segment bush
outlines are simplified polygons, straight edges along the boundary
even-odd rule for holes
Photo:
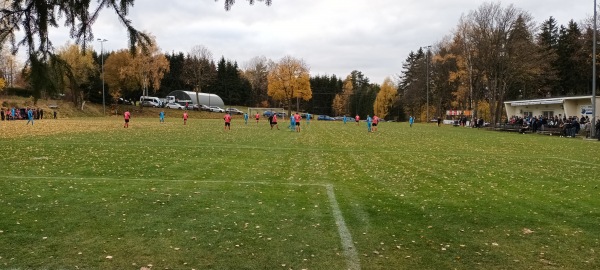
[[[6,88],[5,93],[7,95],[12,95],[21,97],[25,97],[27,98],[33,96],[33,94],[34,94],[32,89],[21,88],[13,87],[8,87],[10,88]]]

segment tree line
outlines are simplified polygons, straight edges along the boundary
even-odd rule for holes
[[[461,17],[455,29],[437,43],[410,51],[397,78],[386,78],[382,84],[373,83],[361,72],[356,69],[344,77],[333,75],[311,75],[307,64],[302,59],[286,56],[276,62],[263,56],[253,58],[240,67],[236,61],[222,57],[215,61],[209,49],[198,44],[188,52],[162,53],[151,33],[137,31],[126,18],[129,6],[133,5],[134,0],[108,1],[93,11],[98,12],[103,8],[112,8],[120,17],[130,34],[130,47],[119,51],[99,53],[90,49],[88,43],[94,40],[91,30],[95,13],[89,13],[89,2],[23,0],[18,1],[3,1],[1,24],[4,30],[0,36],[2,43],[1,72],[0,90],[20,85],[35,98],[60,94],[78,104],[88,101],[101,102],[103,87],[109,101],[114,101],[119,97],[136,100],[140,95],[164,96],[174,90],[187,90],[199,93],[213,93],[221,96],[226,104],[257,107],[284,107],[317,114],[338,115],[378,115],[382,118],[402,120],[411,115],[424,121],[428,113],[435,117],[443,115],[447,109],[472,110],[476,116],[494,122],[500,121],[503,115],[503,102],[508,100],[591,94],[591,55],[593,29],[589,20],[579,24],[572,20],[562,26],[552,17],[537,25],[529,13],[512,5],[504,6],[499,3],[485,3]],[[71,19],[66,22],[75,41],[55,50],[48,38],[48,26],[57,27],[56,20],[61,12]],[[19,43],[27,48],[29,56],[27,64],[16,77],[14,59],[7,52],[16,52],[14,31],[24,29],[26,35]],[[225,1],[225,10],[230,9],[234,1]],[[32,23],[36,24],[36,28],[25,27]],[[35,3],[38,9],[29,9]],[[83,20],[88,24],[77,24]],[[5,45],[12,44],[12,50]]]
[[[404,62],[403,69],[399,78],[399,99],[404,111],[424,119],[425,112],[429,110],[435,116],[442,116],[446,109],[473,110],[475,115],[484,118],[488,121],[495,122],[502,120],[504,108],[503,103],[508,100],[530,99],[578,95],[591,95],[593,19],[580,24],[572,20],[565,25],[559,25],[555,18],[550,17],[538,26],[529,13],[512,5],[503,6],[499,3],[484,3],[478,8],[461,17],[456,28],[453,32],[431,47],[422,47],[411,52]],[[427,83],[429,86],[429,108],[426,108]]]

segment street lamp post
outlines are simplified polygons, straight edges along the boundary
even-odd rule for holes
[[[592,64],[593,68],[592,81],[592,117],[590,134],[592,139],[596,136],[600,136],[599,134],[596,134],[596,126],[595,128],[596,122],[596,49],[597,15],[597,7],[596,0],[594,0],[594,24],[593,43]]]
[[[429,123],[430,119],[429,112],[429,57],[431,45],[426,46],[424,47],[427,48],[426,55],[426,117],[427,115],[426,123]]]
[[[103,43],[109,40],[105,39],[102,39],[98,38],[97,41],[99,41],[101,44],[101,63],[102,81],[102,88],[103,106],[103,111],[104,115],[106,115],[105,106],[105,84],[104,77],[103,60]]]

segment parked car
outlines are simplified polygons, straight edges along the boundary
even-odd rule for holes
[[[142,106],[149,107],[153,107],[157,108],[160,107],[160,104],[156,102],[152,101],[149,101],[145,100],[147,101],[142,101]]]
[[[210,107],[206,105],[202,104],[203,105],[199,105],[201,106],[199,107],[201,111],[211,111]]]
[[[123,98],[119,98],[117,102],[119,104],[131,105],[134,103],[131,101]]]
[[[265,111],[263,114],[264,117],[269,117],[276,112],[270,111]]]
[[[225,112],[227,112],[233,115],[235,114],[242,115],[243,113],[242,111],[236,108],[229,108],[225,109]]]
[[[168,103],[164,106],[167,108],[172,109],[178,109],[182,110],[185,109],[185,106],[182,105],[177,103]]]
[[[188,104],[186,108],[186,109],[191,110],[200,110],[200,106],[198,104],[188,103]]]
[[[335,120],[335,119],[327,115],[319,115],[317,119],[318,120],[327,121],[331,121]]]
[[[219,112],[224,113],[225,111],[225,110],[217,106],[210,106],[210,111],[213,112]]]

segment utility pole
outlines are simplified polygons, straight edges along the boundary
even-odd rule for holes
[[[105,104],[105,82],[104,77],[105,77],[104,73],[103,64],[103,43],[109,40],[103,39],[102,39],[98,38],[97,41],[99,41],[101,44],[101,63],[102,81],[102,89],[103,107],[103,114],[106,115]]]
[[[429,57],[431,45],[426,46],[424,47],[427,48],[426,55],[426,114],[427,116],[426,123],[429,123],[430,119],[429,112]]]
[[[594,0],[594,25],[593,42],[592,67],[593,65],[592,84],[592,110],[591,131],[590,133],[592,138],[600,135],[596,133],[596,126],[595,128],[596,122],[596,85],[596,49],[597,15],[597,7],[596,0]]]

